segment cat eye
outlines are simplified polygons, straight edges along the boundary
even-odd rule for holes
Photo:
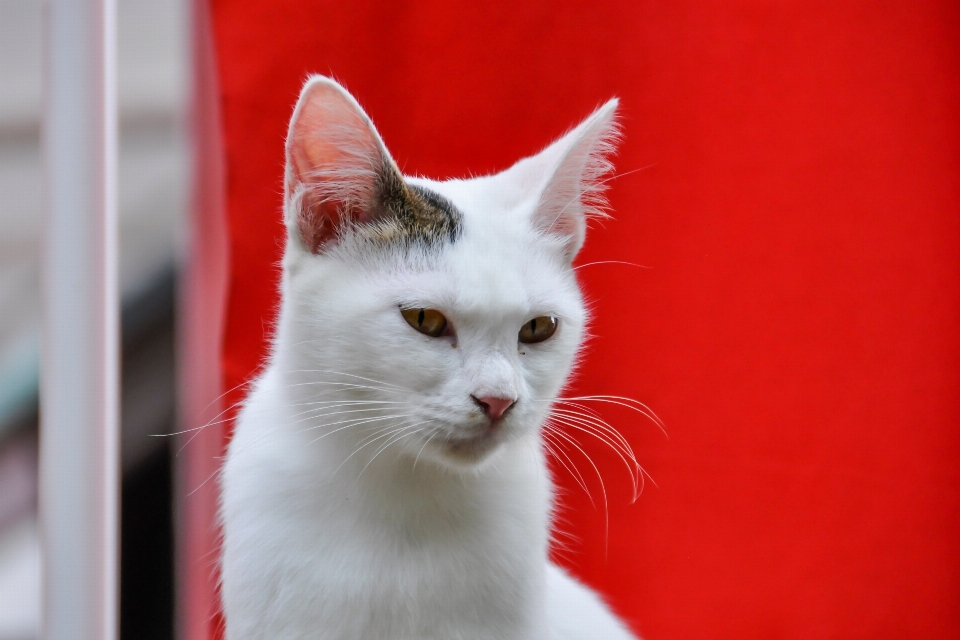
[[[433,309],[419,308],[401,308],[401,314],[410,326],[422,333],[431,337],[438,337],[444,334],[447,327],[447,321],[444,315],[438,311]]]
[[[558,324],[558,318],[551,316],[539,316],[525,323],[521,328],[519,332],[518,338],[520,342],[529,344],[542,342],[553,336],[556,331]]]

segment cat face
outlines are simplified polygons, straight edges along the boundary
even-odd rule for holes
[[[586,219],[599,206],[600,175],[610,167],[604,158],[616,133],[613,100],[544,151],[495,176],[442,182],[401,176],[369,120],[350,95],[330,79],[316,77],[307,82],[292,121],[287,146],[286,221],[289,235],[284,261],[283,311],[276,356],[287,375],[292,405],[309,407],[307,421],[351,446],[359,459],[402,456],[462,468],[480,464],[503,446],[532,441],[573,366],[587,317],[571,263],[583,241]]]

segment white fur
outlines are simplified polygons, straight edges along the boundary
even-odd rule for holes
[[[552,491],[539,431],[575,360],[587,318],[570,261],[582,241],[583,218],[594,204],[604,152],[614,130],[615,100],[539,154],[496,176],[444,182],[407,178],[448,198],[463,214],[461,237],[437,250],[376,248],[348,234],[316,255],[296,241],[296,175],[288,169],[288,240],[284,262],[281,311],[270,360],[239,416],[223,474],[223,594],[228,640],[280,639],[515,640],[633,639],[597,596],[546,560],[552,508]],[[430,338],[412,329],[399,314],[399,306],[441,309],[455,329],[455,336]],[[524,323],[543,314],[561,319],[556,336],[539,344],[518,344],[517,333]],[[492,431],[470,395],[518,398],[500,427]],[[318,99],[310,87],[347,94],[329,79],[314,77],[307,84],[300,102]],[[383,149],[365,114],[366,127],[355,148]],[[288,140],[288,159],[302,141]],[[543,222],[574,215],[573,223]]]

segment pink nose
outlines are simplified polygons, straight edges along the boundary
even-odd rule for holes
[[[515,403],[514,399],[489,396],[479,397],[471,396],[476,403],[482,408],[484,412],[491,421],[495,421],[501,418]]]

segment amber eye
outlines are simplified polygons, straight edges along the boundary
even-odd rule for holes
[[[433,309],[417,308],[402,309],[401,313],[405,320],[416,330],[426,335],[433,337],[438,337],[443,334],[447,326],[447,321],[443,314],[438,311]]]
[[[540,316],[529,321],[524,324],[519,332],[518,338],[521,343],[538,343],[546,340],[553,336],[558,326],[558,319],[552,316]]]

